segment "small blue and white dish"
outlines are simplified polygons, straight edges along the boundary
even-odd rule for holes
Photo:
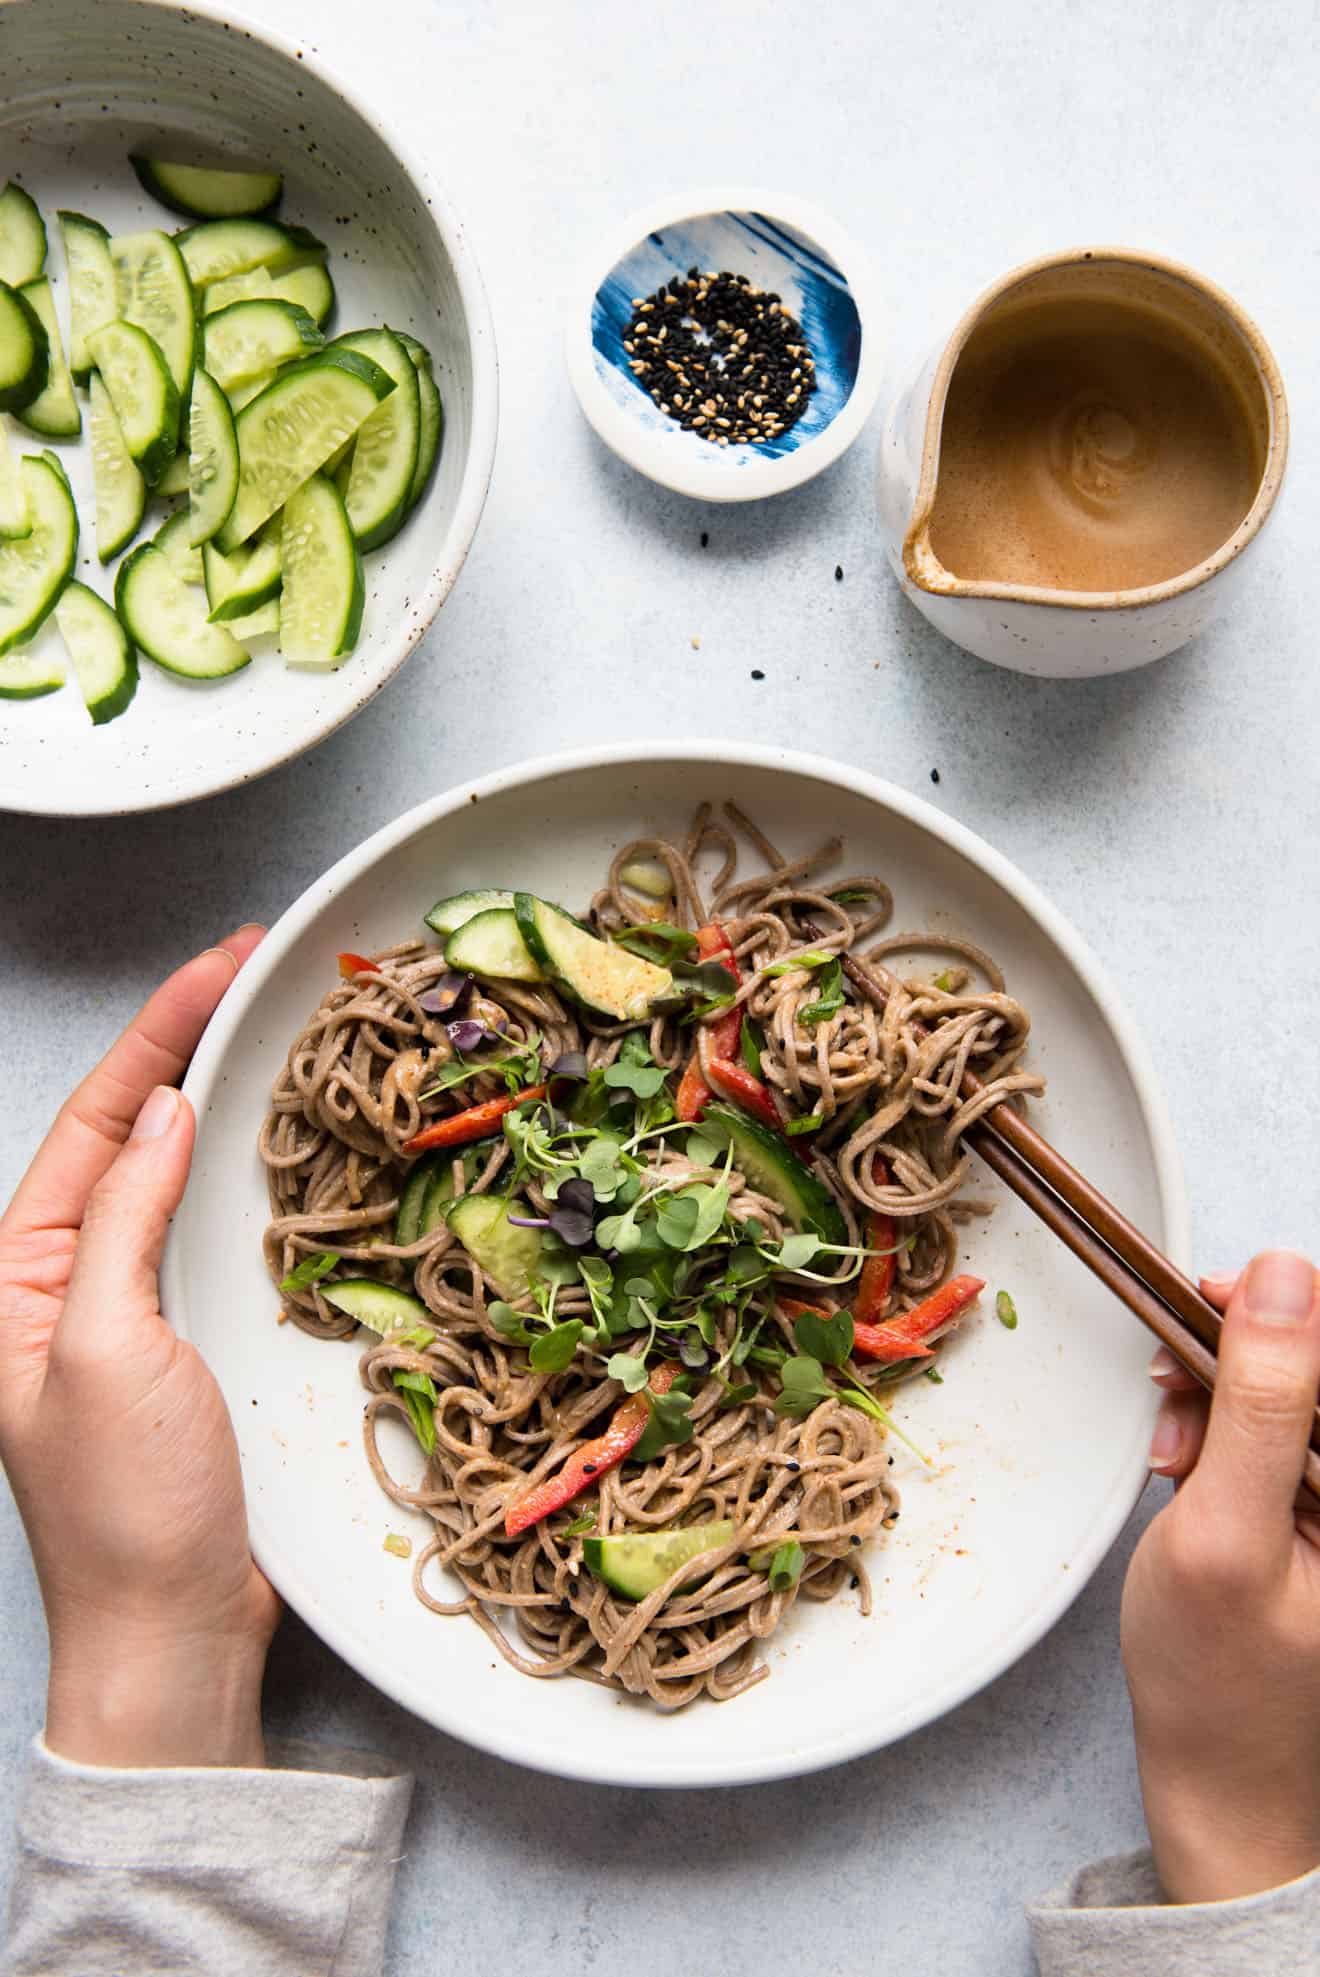
[[[831,222],[794,201],[742,190],[696,195],[646,210],[622,226],[606,254],[597,254],[576,298],[566,340],[569,373],[584,414],[601,439],[620,457],[653,480],[694,498],[716,501],[759,499],[802,484],[839,458],[860,432],[880,393],[882,356],[872,287],[859,252]],[[763,438],[741,442],[734,432],[716,445],[656,403],[637,369],[639,351],[624,348],[638,303],[685,281],[692,270],[738,276],[797,320],[814,368],[806,368],[815,385],[800,416]],[[701,407],[690,395],[687,416]]]

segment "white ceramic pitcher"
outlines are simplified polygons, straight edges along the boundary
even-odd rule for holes
[[[1044,677],[1081,677],[1132,669],[1164,656],[1197,634],[1228,601],[1241,578],[1244,552],[1259,535],[1279,492],[1287,457],[1288,412],[1282,379],[1268,345],[1250,318],[1220,289],[1177,263],[1122,248],[1076,248],[1017,267],[980,296],[889,413],[879,460],[879,503],[888,557],[904,592],[940,632],[978,657],[1019,671]],[[1216,347],[1232,369],[1261,436],[1262,470],[1252,505],[1228,540],[1199,564],[1165,581],[1137,589],[1085,592],[959,578],[943,567],[931,548],[929,531],[939,474],[942,425],[950,384],[970,335],[1001,303],[1119,295],[1171,315]]]

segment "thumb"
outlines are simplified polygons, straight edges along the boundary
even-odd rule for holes
[[[1291,1251],[1267,1251],[1254,1258],[1236,1285],[1226,1311],[1218,1352],[1219,1370],[1204,1448],[1195,1471],[1185,1487],[1228,1540],[1232,1533],[1264,1563],[1271,1551],[1281,1560],[1293,1541],[1293,1502],[1302,1476],[1320,1380],[1320,1278],[1309,1260]]]
[[[158,1311],[157,1272],[169,1222],[181,1199],[191,1160],[195,1126],[191,1107],[176,1089],[159,1085],[149,1094],[134,1123],[131,1134],[89,1197],[75,1256],[67,1299],[56,1333],[61,1346],[95,1347],[99,1331],[117,1315],[133,1309]]]

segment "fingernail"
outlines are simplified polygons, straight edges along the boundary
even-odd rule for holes
[[[1168,1348],[1161,1345],[1153,1355],[1148,1367],[1148,1377],[1155,1382],[1182,1370],[1178,1361]]]
[[[213,946],[203,951],[204,955],[216,954],[222,956],[228,963],[235,976],[239,970],[239,963],[229,950],[221,946]]]
[[[1235,1271],[1218,1271],[1203,1274],[1199,1282],[1208,1289],[1219,1292],[1231,1291],[1237,1280],[1239,1273]]]
[[[244,934],[254,932],[263,935],[268,931],[264,922],[246,922],[241,925],[225,938],[230,939],[235,939]]]
[[[1244,1307],[1255,1321],[1281,1326],[1298,1326],[1308,1317],[1313,1302],[1315,1285],[1314,1267],[1308,1259],[1294,1252],[1270,1251],[1254,1258],[1248,1267],[1244,1287]]]
[[[1176,1417],[1171,1414],[1162,1412],[1158,1418],[1153,1434],[1148,1458],[1149,1468],[1156,1470],[1171,1467],[1177,1462],[1182,1443],[1182,1433]]]
[[[153,1140],[164,1136],[170,1129],[177,1115],[179,1106],[179,1093],[171,1087],[160,1086],[155,1088],[149,1095],[136,1118],[131,1135],[134,1140]]]

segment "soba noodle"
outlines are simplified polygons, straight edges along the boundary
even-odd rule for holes
[[[321,1251],[339,1257],[329,1277],[283,1292],[287,1317],[317,1338],[347,1339],[358,1327],[322,1294],[337,1278],[362,1274],[413,1292],[435,1321],[430,1345],[375,1340],[362,1354],[367,1461],[388,1497],[426,1512],[435,1532],[414,1563],[416,1595],[437,1614],[470,1614],[508,1661],[532,1676],[575,1674],[678,1708],[700,1695],[729,1699],[767,1674],[758,1649],[799,1597],[825,1601],[854,1584],[865,1612],[871,1597],[861,1547],[900,1510],[884,1430],[867,1413],[829,1398],[801,1419],[772,1412],[777,1382],[748,1364],[726,1381],[733,1308],[717,1321],[708,1368],[692,1381],[690,1441],[602,1474],[594,1501],[598,1537],[732,1519],[735,1539],[707,1556],[699,1585],[666,1583],[634,1605],[582,1565],[581,1502],[509,1539],[503,1530],[506,1505],[604,1427],[624,1393],[601,1354],[579,1350],[563,1372],[541,1374],[491,1320],[492,1286],[445,1223],[406,1246],[393,1240],[407,1142],[430,1122],[505,1090],[496,1071],[425,1097],[454,1050],[444,1020],[420,1000],[447,971],[441,949],[412,940],[373,956],[378,971],[335,983],[291,1046],[259,1138],[272,1201],[264,1253],[276,1283]],[[791,862],[731,804],[719,820],[703,805],[684,844],[642,838],[617,853],[587,918],[605,936],[662,913],[628,883],[640,864],[668,873],[663,919],[691,929],[719,919],[743,974],[737,998],[762,1038],[760,1075],[790,1118],[815,1113],[819,1129],[791,1143],[839,1203],[850,1245],[861,1244],[871,1210],[893,1217],[902,1235],[887,1318],[914,1307],[954,1270],[958,1224],[980,1206],[960,1197],[969,1162],[959,1136],[985,1106],[1042,1084],[1019,1067],[1030,1024],[989,955],[947,935],[886,933],[893,899],[881,874],[823,877],[843,848],[836,839]],[[516,1045],[538,1039],[543,1064],[580,1049],[593,1067],[613,1062],[630,1027],[589,1018],[548,986],[482,983],[469,1013]],[[416,1487],[392,1477],[377,1438],[381,1416],[409,1419],[396,1372],[428,1374],[436,1389],[434,1450]],[[815,967],[766,972],[796,953],[860,958],[875,994],[849,989],[836,1013],[810,1024],[798,1016],[819,994]],[[666,1013],[645,1026],[653,1061],[677,1074],[697,1043],[705,1066],[711,1025]],[[765,1339],[797,1350],[775,1292],[813,1299],[831,1287],[781,1274],[751,1300]],[[486,1140],[474,1165],[455,1157],[455,1191],[507,1190],[515,1158],[509,1141]],[[770,1242],[790,1233],[782,1209],[732,1170],[729,1216],[756,1220]],[[681,1129],[648,1140],[643,1188],[689,1179]],[[756,1558],[793,1540],[803,1549],[800,1576],[776,1591]],[[901,956],[919,948],[948,958],[934,981],[903,973]],[[586,1288],[570,1283],[557,1294],[556,1320],[592,1316]],[[847,1255],[816,1260],[845,1303],[858,1262]],[[893,1388],[894,1370],[858,1361],[848,1372],[870,1394]],[[749,840],[766,869],[740,877],[738,835]],[[958,1093],[965,1069],[975,1068],[985,1093],[970,1105]],[[534,1174],[519,1185],[541,1215],[547,1200]],[[434,1589],[437,1567],[458,1582],[456,1598]]]

